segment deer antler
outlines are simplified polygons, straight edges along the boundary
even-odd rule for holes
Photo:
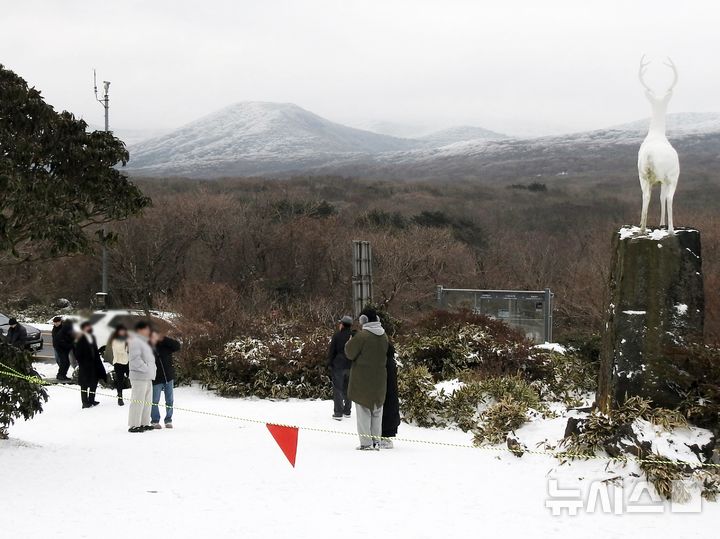
[[[672,92],[673,88],[674,88],[678,81],[678,72],[676,67],[673,61],[668,57],[667,58],[666,62],[663,64],[671,68],[673,72],[673,80],[667,92],[668,93]]]
[[[648,86],[644,79],[645,73],[650,62],[645,60],[646,56],[644,54],[641,58],[640,63],[638,74],[639,80],[641,84],[648,92],[652,93],[652,89]]]

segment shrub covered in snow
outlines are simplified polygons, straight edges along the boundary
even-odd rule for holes
[[[527,360],[523,365],[523,376],[530,381],[540,394],[542,399],[548,401],[559,401],[569,406],[580,406],[584,396],[595,391],[597,384],[597,367],[573,351],[562,353],[540,349],[536,349],[528,356]]]
[[[228,343],[222,353],[210,355],[203,360],[200,370],[202,384],[225,396],[253,396],[263,398],[330,398],[330,385],[325,361],[328,342],[328,335],[322,331],[298,337],[292,327],[280,327],[276,332],[260,337],[243,337]]]
[[[467,370],[472,370],[489,375],[516,372],[530,353],[530,343],[521,335],[502,322],[466,311],[453,313],[445,311],[435,311],[421,320],[410,333],[402,337],[398,348],[399,360],[406,365],[424,365],[436,380],[448,380]]]
[[[499,443],[531,414],[549,414],[547,402],[561,401],[577,407],[595,389],[596,371],[591,362],[569,350],[563,352],[534,347],[521,336],[501,322],[467,312],[451,313],[439,311],[426,317],[407,335],[400,337],[399,354],[401,366],[399,371],[401,407],[406,421],[412,421],[422,426],[455,426],[465,431],[475,431],[477,443]],[[455,380],[451,386],[442,381]]]
[[[398,374],[398,391],[401,409],[405,421],[414,422],[420,426],[425,427],[446,425],[446,421],[443,416],[443,399],[437,398],[434,380],[427,367],[421,366],[408,366],[401,369]]]
[[[487,442],[492,444],[496,444],[505,442],[508,434],[521,426],[527,419],[528,408],[525,403],[516,400],[511,397],[506,397],[490,406],[483,412],[480,423],[474,430],[474,442],[478,445]]]
[[[492,377],[483,380],[473,379],[470,374],[464,383],[456,379],[450,383],[435,384],[431,375],[425,366],[418,366],[401,370],[399,378],[399,391],[404,419],[422,426],[457,427],[464,431],[473,431],[476,444],[504,442],[508,434],[523,424],[529,415],[547,413],[547,409],[540,399],[540,395],[535,388],[520,376]]]
[[[681,503],[687,500],[689,493],[683,491],[681,480],[693,478],[700,486],[702,496],[713,501],[720,490],[720,471],[713,467],[696,467],[673,460],[659,451],[657,431],[673,433],[680,428],[689,433],[687,419],[678,411],[652,407],[651,401],[637,397],[633,397],[607,414],[595,409],[585,417],[569,421],[565,440],[560,444],[566,447],[565,456],[569,459],[591,457],[602,451],[611,456],[620,458],[631,455],[640,459],[640,468],[661,496]],[[667,443],[690,449],[698,457],[698,463],[710,458],[715,442],[708,432],[705,445],[687,443],[677,444],[669,437]]]

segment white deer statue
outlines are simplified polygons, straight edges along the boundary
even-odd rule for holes
[[[677,185],[680,170],[678,155],[666,137],[666,113],[668,104],[672,96],[673,89],[678,80],[677,70],[673,62],[668,58],[664,64],[673,70],[673,81],[663,97],[657,97],[645,81],[644,76],[650,62],[643,56],[640,63],[639,72],[639,81],[645,89],[645,94],[652,107],[652,116],[648,133],[640,148],[638,156],[638,171],[643,197],[640,228],[643,235],[646,231],[648,206],[651,198],[652,189],[655,184],[660,184],[661,218],[660,227],[665,226],[667,209],[667,228],[669,233],[673,233],[673,198]]]

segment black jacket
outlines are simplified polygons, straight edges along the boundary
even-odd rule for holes
[[[24,348],[27,336],[27,332],[25,328],[21,324],[17,324],[13,327],[10,327],[7,332],[7,342],[11,345],[20,348]]]
[[[68,351],[73,348],[74,341],[73,336],[73,326],[71,321],[63,321],[60,326],[53,326],[52,331],[52,344],[54,348],[59,350]]]
[[[397,377],[397,365],[395,361],[395,349],[391,343],[388,348],[386,368],[387,372],[387,387],[385,400],[383,408],[382,427],[382,437],[392,437],[396,436],[398,428],[401,422],[399,406],[398,386]]]
[[[176,374],[173,361],[173,354],[179,351],[181,347],[180,342],[169,337],[164,337],[162,341],[158,342],[155,348],[156,365],[157,369],[156,377],[152,384],[163,384],[175,379]]]
[[[85,335],[81,335],[74,347],[75,355],[79,370],[79,381],[80,385],[86,386],[94,384],[100,379],[106,379],[106,372],[97,346],[97,342],[94,336],[90,335],[90,341]]]
[[[329,347],[327,364],[329,368],[338,369],[350,369],[352,364],[345,355],[345,346],[351,336],[351,332],[350,328],[343,328],[333,336]]]

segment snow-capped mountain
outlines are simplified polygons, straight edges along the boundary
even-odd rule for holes
[[[418,139],[426,142],[433,147],[438,147],[463,142],[475,140],[497,140],[509,138],[505,135],[481,127],[469,126],[457,126],[437,131],[421,137]]]
[[[503,178],[624,173],[633,169],[638,147],[644,138],[648,121],[642,120],[606,129],[562,135],[531,138],[512,138],[478,127],[462,127],[447,129],[421,138],[409,139],[383,135],[334,123],[292,104],[248,102],[230,106],[169,133],[131,146],[130,172],[139,175],[174,175],[210,178],[226,176],[279,175],[298,173],[341,174],[388,178],[469,178],[484,177]],[[714,166],[720,158],[720,113],[684,113],[668,115],[668,135],[681,154],[684,166],[693,162]]]
[[[720,132],[720,113],[714,113],[710,112],[702,113],[687,112],[685,113],[669,113],[666,118],[667,133],[668,137],[697,134]],[[613,127],[612,129],[620,131],[637,132],[646,133],[649,125],[650,118],[643,119]]]
[[[232,105],[164,135],[140,143],[130,148],[131,158],[129,169],[138,174],[156,175],[163,174],[192,175],[214,177],[225,175],[245,175],[305,169],[352,156],[367,155],[408,149],[419,146],[418,142],[369,132],[334,123],[293,104],[286,103],[244,102]]]

